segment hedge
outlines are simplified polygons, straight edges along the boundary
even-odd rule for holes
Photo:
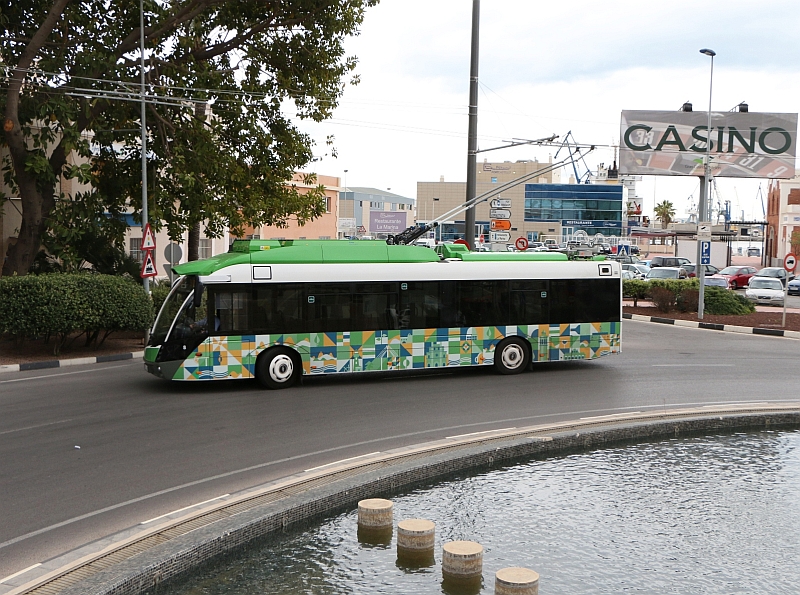
[[[143,331],[151,325],[153,318],[153,302],[137,282],[122,277],[90,273],[70,274],[57,273],[53,274],[1,277],[0,282],[0,334],[8,334],[19,340],[33,337],[56,338],[54,352],[57,356],[71,334],[77,333],[86,336],[86,344],[100,345],[113,331]]]
[[[674,300],[665,293],[659,291],[658,300],[662,311],[667,311],[676,305],[683,311],[697,311],[696,301],[699,288],[699,281],[696,277],[688,279],[654,279],[650,281],[632,280],[623,280],[623,296],[634,299],[634,306],[638,306],[639,299],[654,298],[650,290],[658,288],[671,292],[674,296]],[[752,303],[743,296],[729,290],[706,285],[704,295],[704,312],[711,315],[745,315],[756,311]]]

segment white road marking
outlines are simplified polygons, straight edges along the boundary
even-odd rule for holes
[[[5,583],[5,582],[23,574],[29,571],[42,565],[41,563],[37,563],[17,572],[8,576],[4,578],[0,579],[0,584]]]
[[[689,367],[735,367],[735,364],[685,364],[655,364],[650,367],[678,367],[682,368]]]
[[[316,470],[355,460],[379,454],[381,453],[378,451],[369,453],[336,461],[315,467],[307,469],[305,469],[305,472],[308,472]]]
[[[175,510],[150,519],[142,522],[139,524],[144,525],[152,522],[180,512],[212,502],[230,496],[230,494],[225,494],[218,497],[194,504]]]
[[[36,425],[10,430],[0,432],[0,435],[24,431],[34,429],[60,424],[67,423],[74,420],[70,419],[65,420]]]
[[[448,439],[456,439],[468,437],[477,436],[482,434],[497,433],[516,429],[516,427],[511,427],[507,428],[503,428],[494,430],[490,430],[478,432],[464,434],[445,437]]]
[[[0,384],[6,383],[21,382],[25,381],[69,375],[81,374],[104,371],[106,370],[123,367],[128,367],[132,365],[140,363],[141,362],[133,362],[128,364],[122,365],[110,366],[108,367],[77,371],[30,377],[8,380],[4,380],[0,381]]]
[[[611,414],[598,416],[582,417],[579,419],[581,420],[604,419],[622,416],[627,416],[629,415],[641,413],[641,411],[630,411],[630,412]]]

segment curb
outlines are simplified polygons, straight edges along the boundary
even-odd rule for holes
[[[10,589],[4,595],[136,595],[191,571],[215,557],[233,552],[260,538],[338,511],[352,509],[361,498],[383,497],[469,469],[488,469],[520,458],[556,456],[560,453],[589,450],[614,444],[663,439],[699,433],[735,431],[747,428],[771,429],[800,427],[800,403],[760,403],[698,407],[598,416],[525,427],[496,430],[469,436],[458,436],[335,462],[279,479],[249,490],[215,499],[215,504],[201,503],[190,513],[175,511],[145,530],[143,524],[23,571],[3,580]]]
[[[671,325],[692,328],[696,328],[743,334],[749,334],[781,337],[795,339],[800,339],[800,331],[795,331],[755,327],[747,327],[741,326],[699,322],[658,317],[653,317],[627,313],[623,313],[623,319],[646,322]]]
[[[127,360],[144,357],[144,351],[104,355],[92,357],[76,358],[56,360],[41,361],[18,364],[0,365],[0,374],[4,373],[45,369],[59,368],[78,365],[82,365],[111,362],[114,361]]]

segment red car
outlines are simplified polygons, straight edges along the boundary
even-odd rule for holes
[[[740,288],[747,286],[751,277],[756,274],[757,269],[753,267],[743,266],[730,266],[721,270],[718,274],[725,277],[728,281],[730,288],[734,290]]]

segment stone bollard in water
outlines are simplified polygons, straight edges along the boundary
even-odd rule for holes
[[[518,567],[510,567],[504,568],[496,572],[495,591],[495,595],[538,595],[539,574],[534,571],[529,569]]]
[[[483,548],[480,544],[470,541],[454,541],[446,543],[443,547],[442,565],[443,581],[443,586],[447,591],[455,593],[478,593],[481,587],[482,579]]]
[[[398,565],[413,567],[426,567],[434,564],[434,554],[435,524],[431,521],[423,519],[406,519],[397,524],[397,559]]]
[[[393,528],[393,504],[390,500],[375,498],[358,501],[358,540],[364,543],[378,545],[387,545],[391,543]]]

